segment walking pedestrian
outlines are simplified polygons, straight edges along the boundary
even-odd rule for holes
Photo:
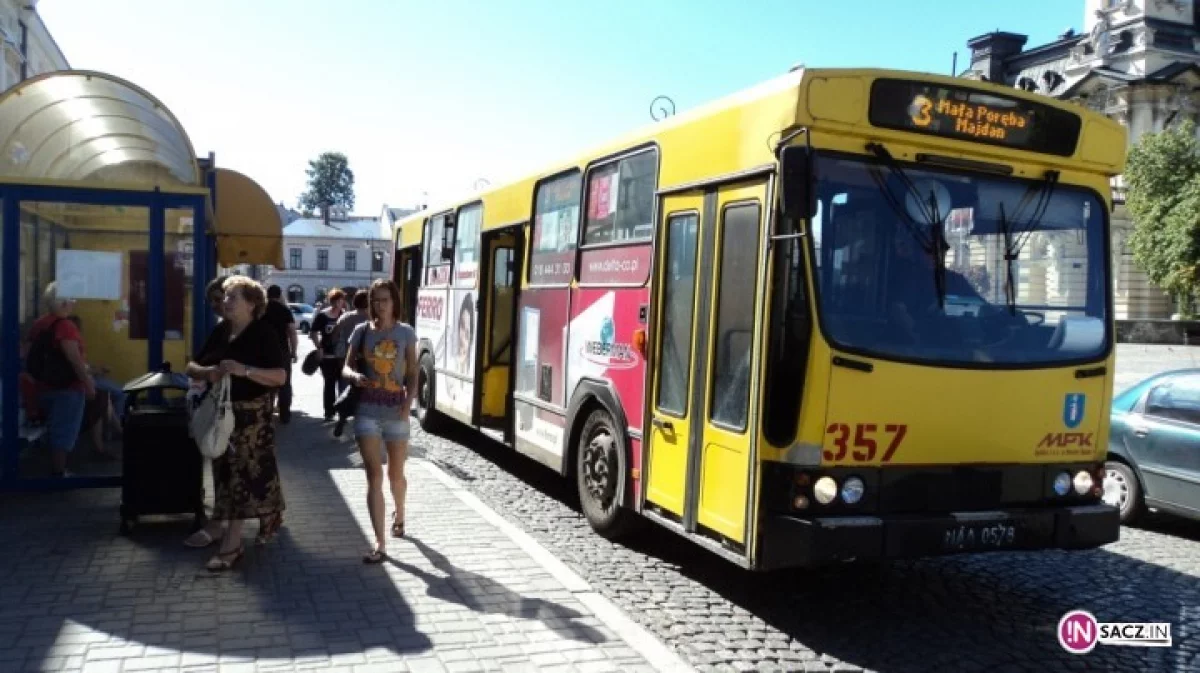
[[[405,533],[405,501],[407,486],[404,470],[410,435],[410,406],[417,384],[416,334],[411,326],[400,322],[401,299],[396,283],[380,278],[371,284],[369,310],[370,320],[355,328],[349,340],[342,376],[351,384],[362,388],[354,423],[354,431],[368,481],[368,507],[376,540],[363,559],[364,563],[380,563],[385,555],[383,476],[381,442],[386,446],[389,481],[395,506],[391,519],[391,535],[400,539]]]
[[[352,302],[353,310],[342,315],[338,320],[334,330],[334,335],[337,345],[337,357],[339,362],[343,362],[346,357],[348,340],[356,327],[370,319],[369,308],[369,294],[367,290],[357,290],[354,295]],[[346,415],[338,411],[338,418],[333,433],[334,437],[341,437],[346,421]]]
[[[285,369],[287,376],[285,383],[278,389],[277,404],[280,422],[284,424],[289,423],[293,393],[291,384],[292,364],[297,361],[298,339],[295,320],[291,310],[283,301],[281,287],[273,284],[267,289],[267,307],[262,318],[274,328],[278,335],[281,349],[285,356]]]
[[[322,355],[320,368],[324,381],[323,401],[325,422],[333,420],[335,413],[334,404],[343,387],[341,381],[342,362],[337,357],[337,341],[332,335],[337,322],[344,311],[345,297],[343,290],[335,289],[328,294],[329,306],[318,314],[314,319],[310,336]]]

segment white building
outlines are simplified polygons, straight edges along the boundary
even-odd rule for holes
[[[1158,132],[1183,119],[1200,120],[1200,0],[1084,0],[1084,32],[1066,31],[1057,41],[1027,49],[1025,35],[1003,32],[990,33],[970,40],[970,68],[961,76],[1003,83],[1028,91],[1067,100],[1103,113],[1128,127],[1131,144],[1146,132]],[[1126,242],[1133,226],[1126,210],[1121,180],[1117,180],[1112,230],[1114,304],[1117,320],[1170,318],[1175,308],[1170,298],[1150,282],[1142,270],[1138,268]]]
[[[3,65],[0,69],[0,91],[8,89],[26,79],[48,72],[70,69],[67,59],[53,38],[36,10],[37,0],[0,0],[0,48],[3,52]]]
[[[379,216],[349,216],[342,209],[333,208],[330,213],[328,224],[322,217],[296,219],[285,226],[283,232],[283,250],[286,269],[270,270],[263,282],[280,286],[287,301],[311,304],[321,300],[334,288],[349,290],[366,288],[374,279],[391,277],[391,240],[390,229]]]

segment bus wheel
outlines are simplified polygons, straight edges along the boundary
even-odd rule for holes
[[[419,420],[423,430],[435,434],[443,427],[442,416],[435,408],[435,372],[433,358],[426,352],[420,358],[418,379],[417,410]]]
[[[594,530],[601,535],[611,539],[620,536],[627,528],[631,514],[619,505],[619,495],[627,468],[623,438],[611,416],[606,410],[598,409],[590,414],[582,429],[576,453],[576,480],[583,513]]]

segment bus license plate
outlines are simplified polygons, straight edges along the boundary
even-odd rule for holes
[[[1011,522],[980,522],[950,526],[943,533],[943,550],[948,551],[958,551],[974,549],[1003,548],[1014,546],[1016,541],[1016,526]]]

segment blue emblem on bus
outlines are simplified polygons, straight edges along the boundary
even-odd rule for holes
[[[615,326],[611,317],[605,315],[600,329],[599,338],[600,342],[607,346],[611,346],[615,340]]]
[[[1063,416],[1064,424],[1069,428],[1075,428],[1079,426],[1083,419],[1085,411],[1085,402],[1086,396],[1080,393],[1066,394],[1064,405]]]

